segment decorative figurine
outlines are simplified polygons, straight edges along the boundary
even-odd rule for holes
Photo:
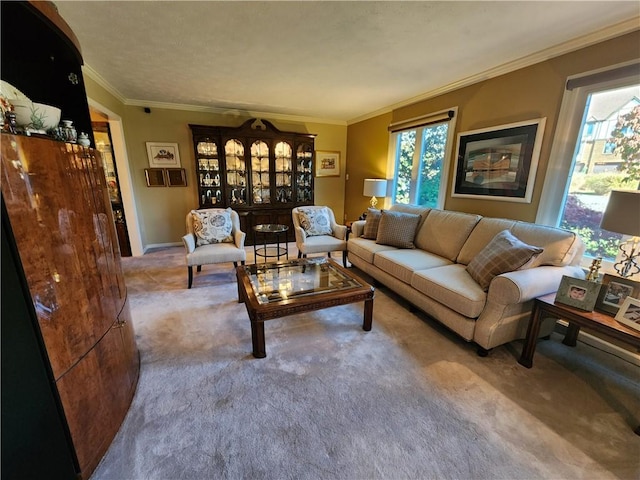
[[[589,270],[589,272],[586,278],[587,281],[596,282],[597,282],[599,275],[599,270],[601,266],[602,258],[603,257],[597,257],[597,258],[593,260]]]

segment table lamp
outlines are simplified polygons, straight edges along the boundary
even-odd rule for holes
[[[637,261],[639,252],[638,247],[640,240],[640,191],[624,190],[612,190],[610,194],[609,200],[601,221],[600,228],[608,231],[631,236],[629,239],[621,243],[620,248],[622,255],[620,262],[615,264],[614,268],[621,277],[630,277],[640,272],[640,267]]]
[[[387,180],[383,179],[364,179],[364,186],[363,195],[372,197],[370,201],[371,208],[376,208],[377,202],[377,197],[385,197],[387,188]]]

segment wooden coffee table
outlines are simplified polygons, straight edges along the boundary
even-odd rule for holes
[[[266,358],[264,321],[340,305],[364,301],[363,330],[370,331],[372,327],[374,288],[349,270],[342,267],[332,260],[323,258],[293,260],[285,262],[248,265],[237,267],[238,301],[245,304],[251,324],[253,356],[257,358]]]

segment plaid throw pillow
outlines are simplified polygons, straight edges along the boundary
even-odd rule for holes
[[[466,268],[471,277],[486,291],[494,277],[501,274],[519,269],[535,256],[541,254],[543,249],[538,247],[529,245],[523,242],[511,234],[508,230],[504,230],[496,235],[471,261]]]
[[[421,219],[420,215],[391,211],[382,210],[381,213],[381,218],[375,243],[393,246],[400,248],[415,248],[413,241],[415,236],[417,226]]]
[[[211,209],[207,211],[202,211],[192,210],[191,213],[193,220],[193,226],[196,237],[196,246],[219,243],[233,243],[231,213],[231,209]]]
[[[362,238],[376,240],[380,221],[381,217],[381,211],[373,208],[368,208],[366,220],[363,231]]]

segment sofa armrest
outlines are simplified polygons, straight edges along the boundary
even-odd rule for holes
[[[351,237],[357,238],[358,237],[362,236],[362,235],[364,231],[364,226],[366,222],[365,220],[359,220],[353,222],[351,228]]]
[[[343,225],[336,224],[332,226],[333,236],[338,239],[343,240],[347,239],[346,238],[347,226]]]
[[[188,233],[182,237],[182,240],[186,250],[187,250],[187,253],[193,253],[196,247],[196,243],[194,234],[190,233]]]
[[[543,295],[557,291],[563,275],[579,278],[584,278],[584,271],[578,266],[557,267],[553,266],[541,266],[534,268],[509,272],[496,276],[490,284],[488,292],[488,301],[503,305],[523,303]]]

